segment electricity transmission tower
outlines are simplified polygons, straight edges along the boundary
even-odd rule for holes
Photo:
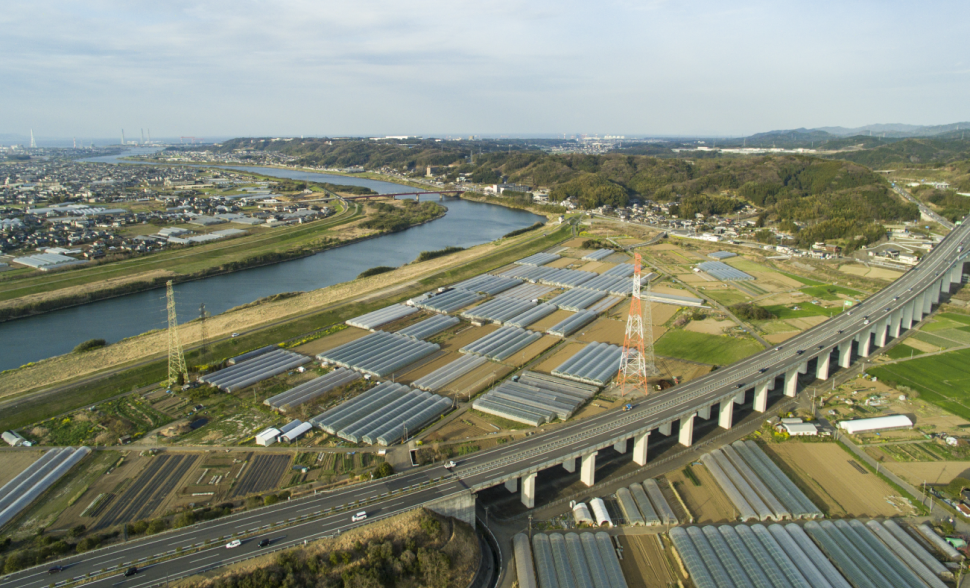
[[[645,396],[648,392],[648,376],[656,374],[652,334],[652,313],[649,300],[649,280],[647,284],[648,299],[644,313],[641,297],[641,267],[642,263],[640,254],[636,253],[634,259],[633,291],[625,334],[624,344],[621,356],[618,377],[621,396],[642,392]],[[645,337],[645,323],[647,333],[650,337]]]
[[[176,315],[176,311],[175,300],[172,281],[168,281],[166,291],[168,322],[168,384],[170,387],[178,384],[180,377],[183,383],[187,380],[187,370],[183,350],[178,333],[178,325]]]
[[[208,350],[208,336],[206,320],[208,313],[206,312],[204,302],[200,306],[200,322],[201,338],[200,357],[199,364],[204,366],[207,362]]]

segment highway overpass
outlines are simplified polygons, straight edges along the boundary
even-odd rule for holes
[[[135,578],[120,578],[121,571],[92,585],[151,586],[177,576],[237,561],[258,552],[253,540],[232,551],[222,546],[235,532],[276,539],[275,547],[295,544],[356,526],[349,518],[358,510],[368,511],[368,522],[422,506],[443,508],[473,522],[473,492],[503,484],[510,492],[518,492],[528,508],[535,507],[536,476],[541,470],[562,466],[572,472],[579,467],[582,481],[591,486],[595,481],[597,451],[610,447],[622,453],[629,451],[636,464],[647,464],[651,439],[676,435],[680,445],[692,445],[695,420],[715,420],[722,429],[732,428],[735,405],[750,404],[756,412],[765,412],[769,392],[794,397],[808,380],[827,380],[835,369],[848,368],[920,321],[962,277],[969,249],[963,246],[970,230],[966,224],[957,226],[918,266],[861,304],[769,350],[643,400],[630,412],[610,411],[539,434],[518,442],[470,455],[450,473],[439,466],[423,468],[337,492],[303,498],[148,538],[112,546],[65,560],[68,569],[56,578],[45,573],[50,564],[0,578],[0,587],[43,587],[55,580],[61,582],[165,554],[175,558],[152,566]],[[181,556],[177,548],[205,547],[207,540],[212,546],[200,552]],[[287,522],[298,525],[273,532],[268,525]],[[299,524],[299,517],[318,517]]]

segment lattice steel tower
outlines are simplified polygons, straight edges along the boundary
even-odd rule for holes
[[[641,255],[636,253],[634,259],[634,268],[632,298],[626,328],[624,344],[620,360],[618,379],[621,396],[642,392],[645,396],[649,393],[647,377],[656,373],[652,334],[652,315],[649,299],[649,280],[647,284],[648,299],[644,313],[641,297]]]
[[[187,370],[182,346],[179,337],[174,293],[173,288],[173,282],[169,279],[166,291],[168,322],[168,384],[170,387],[178,384],[180,374],[181,375],[183,383],[187,381]]]
[[[207,364],[207,358],[209,349],[208,346],[208,330],[206,322],[208,315],[205,309],[204,302],[200,306],[200,326],[201,336],[200,359],[199,363],[203,365]]]

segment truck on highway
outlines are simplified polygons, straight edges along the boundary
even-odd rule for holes
[[[622,409],[623,412],[625,412],[629,411],[633,409],[633,405],[631,404],[625,404]]]

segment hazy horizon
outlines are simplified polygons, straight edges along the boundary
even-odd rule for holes
[[[0,98],[0,133],[43,138],[119,138],[123,127],[129,139],[140,139],[140,128],[162,137],[461,135],[533,137],[583,133],[636,136],[737,137],[771,130],[894,123],[932,126],[968,120],[965,96],[970,95],[970,68],[960,32],[970,12],[967,3],[937,2],[933,9],[897,2],[816,3],[792,6],[760,1],[682,4],[664,1],[588,3],[498,2],[472,6],[428,0],[404,5],[340,1],[331,3],[179,2],[147,5],[102,0],[74,3],[14,1],[1,13],[4,91]],[[933,31],[929,43],[919,31]]]

